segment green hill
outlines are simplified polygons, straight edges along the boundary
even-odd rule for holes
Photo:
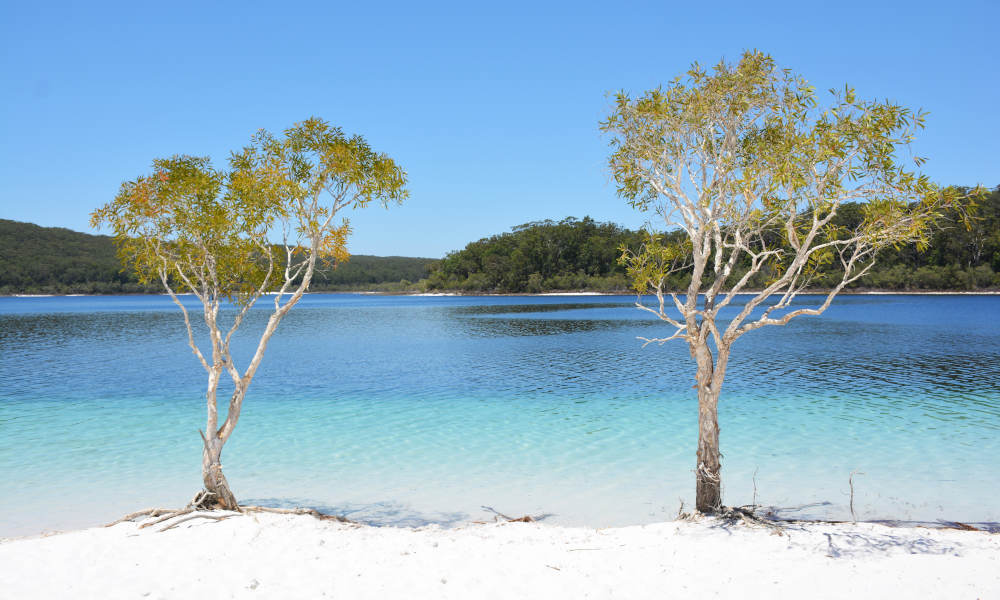
[[[21,293],[52,294],[82,293],[87,294],[162,293],[160,285],[141,286],[130,272],[123,272],[112,240],[109,236],[92,235],[61,228],[42,227],[29,223],[0,219],[0,295]],[[427,277],[434,259],[403,257],[384,257],[356,255],[336,269],[317,274],[312,287],[313,291],[386,289],[391,290],[409,288],[411,283]]]
[[[41,227],[33,224],[0,219],[0,294],[25,293],[134,293],[157,290],[140,286],[135,277],[128,273],[122,273],[111,237],[91,235],[60,228]]]

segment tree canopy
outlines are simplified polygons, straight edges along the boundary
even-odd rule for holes
[[[179,290],[217,294],[242,305],[254,302],[262,293],[289,289],[306,271],[311,276],[317,259],[335,263],[348,259],[346,240],[351,230],[347,219],[334,223],[333,218],[343,208],[361,208],[375,198],[386,205],[406,198],[405,174],[388,156],[374,152],[361,136],[346,137],[340,129],[314,118],[295,125],[280,139],[261,129],[251,144],[230,156],[230,171],[216,170],[206,157],[180,156],[153,160],[153,173],[124,183],[116,199],[93,213],[93,225],[108,224],[113,230],[121,259],[133,268],[143,283],[156,279]],[[280,236],[282,252],[276,252],[271,237]],[[320,199],[328,194],[334,201],[328,207]]]

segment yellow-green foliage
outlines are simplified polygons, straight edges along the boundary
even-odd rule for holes
[[[749,255],[782,246],[793,250],[766,254],[767,270],[779,276],[789,268],[799,247],[812,247],[831,240],[851,240],[817,251],[796,269],[806,278],[833,263],[848,269],[862,266],[838,257],[847,249],[859,249],[866,264],[881,249],[910,243],[925,248],[932,226],[944,210],[960,206],[960,191],[940,188],[914,170],[925,161],[904,151],[924,124],[925,116],[887,100],[861,100],[850,86],[830,91],[829,101],[822,107],[817,93],[805,79],[786,69],[778,69],[770,55],[748,50],[736,64],[721,62],[709,71],[695,64],[686,74],[634,98],[624,92],[618,93],[610,116],[600,126],[612,136],[609,163],[620,193],[636,209],[653,211],[700,241],[708,236],[706,261],[715,253],[744,252]],[[691,255],[679,256],[676,248],[662,247],[654,236],[639,252],[623,251],[622,260],[640,293],[655,287],[668,271]],[[816,215],[821,221],[845,202],[864,201],[863,221],[848,228],[832,219],[810,237]],[[715,231],[726,242],[716,244]]]
[[[287,270],[310,255],[335,262],[348,260],[346,241],[351,229],[346,219],[334,224],[331,217],[342,208],[361,208],[373,200],[386,204],[400,202],[407,196],[405,172],[388,156],[374,152],[361,136],[346,137],[342,131],[315,117],[290,127],[280,138],[262,130],[253,137],[251,144],[230,156],[228,171],[215,169],[207,157],[179,156],[153,160],[153,172],[124,183],[115,199],[92,213],[92,226],[108,225],[113,232],[120,258],[135,271],[142,282],[168,280],[176,291],[194,291],[227,298],[241,304],[283,285],[285,277],[302,271]],[[281,239],[290,251],[278,250],[271,241]]]
[[[689,265],[686,261],[691,252],[691,244],[689,239],[677,240],[664,240],[664,236],[646,232],[647,239],[636,252],[624,245],[619,247],[620,256],[617,262],[626,268],[626,273],[633,288],[642,291],[652,288],[662,288],[669,275],[686,269]]]

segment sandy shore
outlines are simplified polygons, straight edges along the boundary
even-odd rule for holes
[[[890,598],[983,598],[1000,596],[1000,535],[977,532],[886,527],[879,525],[791,525],[780,535],[767,529],[725,525],[709,520],[607,529],[564,528],[535,523],[472,525],[454,529],[375,528],[320,521],[307,516],[261,514],[218,521],[193,520],[163,533],[131,523],[41,537],[0,541],[0,597],[9,598],[503,598]]]

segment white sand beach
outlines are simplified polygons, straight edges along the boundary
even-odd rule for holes
[[[780,534],[766,528],[724,524],[708,519],[609,529],[564,528],[537,523],[472,524],[454,529],[431,527],[415,529],[347,525],[299,515],[258,514],[237,516],[221,521],[193,520],[161,533],[157,526],[139,530],[136,523],[0,542],[0,597],[7,598],[409,598],[874,598],[1000,598],[1000,535],[968,531],[886,527],[872,524],[842,525],[821,524],[789,525]]]

